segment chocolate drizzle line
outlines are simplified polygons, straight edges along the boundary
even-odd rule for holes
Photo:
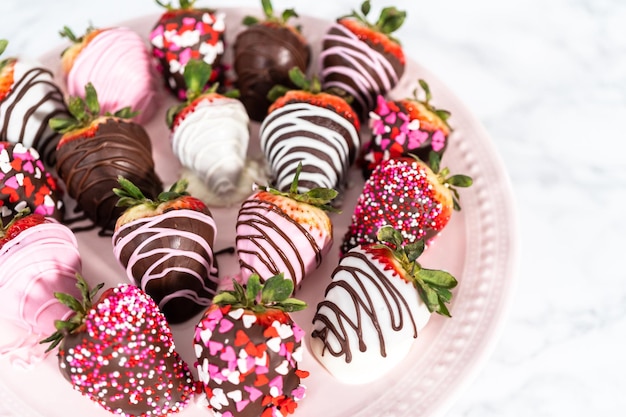
[[[333,280],[326,290],[325,295],[334,290],[339,291],[345,291],[353,301],[356,317],[349,317],[346,313],[347,309],[327,300],[320,302],[317,307],[317,311],[312,322],[320,321],[325,326],[312,332],[310,337],[319,338],[324,342],[324,349],[322,354],[327,351],[335,357],[344,356],[346,363],[352,362],[352,344],[349,335],[349,329],[354,330],[358,337],[358,350],[363,352],[369,349],[364,340],[364,327],[370,324],[378,336],[380,353],[383,358],[387,355],[383,329],[381,328],[378,314],[379,310],[365,289],[367,281],[378,290],[385,301],[393,331],[398,331],[405,327],[405,315],[409,317],[413,330],[413,337],[417,338],[417,327],[409,307],[409,303],[394,286],[391,280],[400,278],[390,276],[382,271],[364,253],[357,251],[349,251],[342,259],[333,273]],[[346,265],[345,261],[351,258],[357,258],[365,267],[354,267]],[[338,278],[340,273],[348,273],[358,287],[357,289],[348,281]],[[339,341],[340,350],[333,350],[329,341],[331,337]],[[336,320],[337,325],[333,324]]]
[[[0,128],[0,140],[12,142],[21,141],[26,134],[26,129],[29,121],[35,114],[42,105],[49,101],[55,102],[58,108],[57,110],[48,114],[41,122],[36,133],[33,137],[32,147],[36,149],[41,155],[44,162],[49,166],[54,166],[55,162],[55,149],[60,137],[60,135],[48,128],[48,121],[54,117],[63,116],[68,114],[66,106],[64,102],[63,95],[56,84],[52,80],[53,76],[51,71],[40,67],[35,67],[26,72],[21,79],[16,81],[5,100],[8,100],[11,96],[15,96],[14,100],[7,108],[5,113],[2,118],[2,125]],[[8,127],[12,114],[16,107],[28,92],[28,91],[39,84],[43,84],[48,87],[49,91],[30,107],[23,117],[20,133],[17,138],[11,138],[7,136]],[[51,80],[41,79],[47,75]]]
[[[235,237],[237,242],[243,239],[249,240],[256,250],[250,250],[246,251],[239,249],[239,253],[244,253],[253,255],[269,269],[273,275],[283,272],[293,280],[295,288],[297,284],[296,276],[304,277],[306,270],[304,261],[295,242],[298,236],[288,236],[280,226],[270,220],[268,216],[262,214],[271,212],[276,214],[290,223],[296,226],[315,253],[316,267],[322,263],[322,249],[317,244],[313,236],[301,225],[290,217],[275,204],[258,199],[252,198],[243,203],[238,216],[237,226],[246,225],[256,230],[259,234],[243,236],[239,234]],[[280,260],[287,267],[287,271],[283,270],[272,257],[264,245],[269,245],[280,256]],[[289,246],[296,257],[299,265],[294,265],[289,262],[287,254],[281,248]],[[275,242],[269,237],[268,230],[277,233],[282,237],[282,242]],[[253,272],[258,273],[253,266],[240,259],[240,266]],[[261,276],[262,279],[270,278]],[[248,218],[242,221],[242,217]]]

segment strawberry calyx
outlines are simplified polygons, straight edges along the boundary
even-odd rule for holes
[[[458,187],[465,188],[470,187],[473,183],[472,178],[466,175],[460,174],[450,175],[450,169],[446,167],[442,169],[440,167],[441,156],[437,152],[431,151],[429,154],[429,160],[428,164],[433,172],[437,176],[438,182],[451,191],[453,198],[454,210],[457,211],[461,210],[460,201],[460,197],[457,189]],[[421,160],[416,156],[410,155],[419,161]]]
[[[66,75],[70,71],[76,58],[85,47],[100,33],[107,29],[99,29],[89,26],[83,36],[76,36],[70,28],[66,26],[58,33],[62,38],[66,38],[71,41],[71,45],[62,51],[61,55],[62,59],[62,67]]]
[[[269,278],[262,283],[259,275],[255,273],[250,276],[244,287],[233,278],[233,283],[234,289],[220,292],[213,298],[213,303],[221,307],[229,305],[233,308],[241,308],[259,314],[271,314],[277,312],[293,312],[305,309],[308,305],[304,301],[291,297],[294,289],[294,285],[292,279],[285,279],[283,273],[278,274]]]
[[[450,313],[446,305],[451,301],[452,295],[450,290],[456,286],[458,282],[450,273],[440,270],[434,270],[423,268],[417,260],[422,254],[425,248],[425,243],[423,239],[403,246],[403,235],[391,226],[387,225],[380,228],[377,233],[378,244],[372,244],[370,248],[378,259],[384,259],[389,256],[393,257],[405,272],[405,279],[412,281],[420,296],[430,311],[450,317]]]
[[[16,58],[12,57],[11,57],[0,61],[0,73],[1,75],[3,69],[17,60]],[[0,39],[0,56],[4,53],[8,45],[8,40],[4,39]]]
[[[51,118],[48,125],[56,132],[63,134],[63,137],[58,146],[70,140],[79,136],[83,133],[91,128],[98,119],[112,117],[123,119],[129,119],[137,115],[137,112],[133,112],[130,107],[125,107],[113,113],[107,112],[102,116],[100,106],[95,88],[92,83],[88,83],[85,87],[85,97],[70,97],[68,100],[68,109],[72,117],[68,118]]]
[[[293,67],[289,72],[289,77],[291,81],[298,89],[293,89],[283,85],[275,85],[268,93],[267,98],[273,103],[270,107],[268,111],[269,112],[294,102],[303,102],[310,103],[319,107],[330,108],[352,123],[358,131],[360,128],[360,124],[358,116],[350,104],[354,97],[345,94],[343,90],[334,88],[322,91],[322,85],[318,77],[307,78],[301,69],[297,67]]]
[[[191,59],[186,63],[183,74],[184,80],[187,87],[186,94],[186,101],[173,106],[169,108],[166,114],[166,121],[169,128],[173,127],[178,117],[183,115],[183,112],[192,110],[197,103],[203,99],[210,96],[218,97],[235,98],[239,96],[238,90],[232,90],[222,94],[217,93],[219,86],[218,82],[208,85],[212,75],[212,66],[204,61],[197,59]]]
[[[424,99],[419,99],[419,89],[417,86],[413,91],[413,96],[402,101],[409,112],[411,119],[416,119],[432,128],[432,130],[438,129],[442,130],[445,135],[449,135],[452,129],[448,123],[448,120],[451,115],[449,111],[437,108],[431,104],[432,94],[428,83],[422,79],[418,79],[418,83],[424,93]]]
[[[56,330],[53,334],[39,342],[42,344],[51,343],[45,351],[48,352],[55,348],[67,335],[78,332],[83,327],[85,318],[93,306],[97,295],[104,285],[103,283],[98,284],[95,288],[91,289],[86,281],[80,274],[76,274],[77,281],[76,286],[79,289],[81,296],[80,300],[66,293],[55,292],[53,296],[75,313],[66,320],[55,320],[55,326]],[[101,299],[107,294],[105,293],[98,299]]]
[[[297,34],[301,34],[301,28],[298,26],[292,26],[287,23],[291,18],[295,18],[299,17],[296,11],[292,8],[284,10],[281,15],[276,15],[271,0],[261,0],[263,12],[266,20],[262,21],[253,16],[245,16],[242,22],[245,26],[250,26],[261,23],[281,27],[286,27],[292,29]]]
[[[333,189],[324,188],[320,187],[314,188],[304,193],[298,193],[299,176],[302,170],[302,165],[301,161],[298,165],[288,192],[283,192],[268,186],[259,186],[258,188],[271,194],[288,198],[300,203],[305,203],[328,212],[340,212],[337,208],[332,206],[330,202],[338,196],[338,192]]]
[[[36,225],[50,222],[45,216],[36,213],[32,214],[30,208],[26,207],[15,215],[5,226],[0,217],[0,248],[2,248],[6,243],[15,238],[22,232],[27,229]]]
[[[196,0],[179,0],[179,5],[178,7],[174,6],[171,2],[166,3],[160,0],[155,0],[157,4],[166,9],[169,11],[184,10],[189,10],[194,8],[194,4],[196,3]]]

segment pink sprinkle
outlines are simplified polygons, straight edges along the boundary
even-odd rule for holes
[[[300,343],[305,334],[304,330],[298,326],[294,324],[293,329],[294,336],[296,343]]]
[[[283,387],[283,377],[279,375],[280,376],[277,376],[268,383],[269,387],[274,387],[278,388],[282,393]]]
[[[154,29],[150,34],[150,39],[152,39],[158,36],[162,36],[164,32],[164,26],[162,25],[158,25],[158,26],[154,28]]]
[[[236,408],[238,412],[240,412],[251,402],[247,400],[242,400],[236,404]]]
[[[186,48],[180,52],[179,57],[179,61],[181,65],[185,65],[191,58],[192,52],[190,48]]]
[[[225,333],[231,330],[234,326],[233,322],[232,322],[229,320],[222,320],[220,323],[219,332],[221,333]]]
[[[226,346],[226,347],[220,356],[220,359],[229,363],[229,366],[232,362],[236,364],[237,357],[235,352],[232,346]]]
[[[248,392],[250,397],[250,400],[254,402],[255,401],[259,398],[261,397],[262,393],[261,391],[254,387],[250,386],[246,386],[245,385],[244,390]]]
[[[208,345],[209,351],[211,355],[215,355],[220,351],[222,350],[224,346],[222,343],[210,340]]]

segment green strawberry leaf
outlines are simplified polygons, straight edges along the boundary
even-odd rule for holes
[[[381,32],[388,35],[398,30],[403,24],[406,18],[406,12],[400,11],[394,7],[387,7],[382,10],[380,17],[375,25],[379,30]]]
[[[251,26],[256,24],[260,22],[261,21],[257,18],[253,16],[245,16],[243,20],[242,19],[242,24],[245,26]]]
[[[98,101],[98,97],[95,88],[91,82],[85,86],[85,101],[87,109],[92,115],[96,115],[100,114],[100,105]]]
[[[224,291],[223,291],[214,296],[213,301],[214,304],[223,305],[233,305],[238,302],[238,300],[236,296],[230,292]]]
[[[281,302],[287,299],[293,292],[294,287],[293,282],[289,279],[285,279],[282,273],[272,277],[265,281],[261,293],[261,300],[263,304],[267,304],[275,302]]]
[[[450,273],[440,270],[434,270],[426,269],[422,268],[418,273],[420,279],[427,283],[437,287],[448,289],[453,288],[457,285],[457,281]]]
[[[300,311],[305,309],[307,307],[307,303],[301,300],[293,298],[288,298],[280,303],[283,309],[283,311],[290,312]]]
[[[251,301],[256,300],[257,296],[262,289],[262,285],[260,281],[260,277],[256,274],[252,274],[249,278],[247,282],[246,289],[246,298]]]
[[[194,99],[201,95],[210,79],[212,72],[212,68],[210,64],[198,59],[191,59],[185,64],[185,68],[183,74],[184,80],[187,87],[187,96],[192,98],[187,101],[189,101]]]
[[[262,8],[265,15],[268,19],[273,17],[274,15],[274,10],[272,5],[271,0],[261,0]]]
[[[290,9],[285,9],[282,14],[281,16],[282,22],[286,23],[289,19],[299,17],[299,16],[296,11],[292,8]]]
[[[447,178],[446,183],[456,187],[460,187],[464,188],[469,187],[473,184],[473,181],[471,177],[465,175],[459,174],[458,174]]]
[[[361,11],[362,15],[366,17],[370,12],[371,10],[371,4],[370,0],[365,0],[361,5]]]
[[[0,55],[2,55],[6,49],[8,45],[8,40],[4,39],[0,39]]]

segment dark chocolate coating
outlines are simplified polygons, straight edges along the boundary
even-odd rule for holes
[[[251,26],[237,36],[234,46],[234,69],[238,77],[236,83],[241,95],[240,99],[246,108],[250,118],[256,121],[262,121],[271,103],[266,96],[274,85],[282,85],[295,88],[289,77],[289,71],[296,66],[306,73],[311,57],[310,47],[305,43],[303,38],[284,26],[270,26],[260,23]]]
[[[103,230],[113,230],[118,217],[124,212],[124,207],[116,207],[118,197],[111,191],[119,186],[118,176],[123,176],[137,186],[147,198],[154,199],[162,190],[162,183],[155,170],[150,139],[142,126],[135,123],[112,118],[99,125],[94,137],[72,139],[57,149],[57,172],[66,184],[69,195],[77,201],[79,209],[97,226]]]

